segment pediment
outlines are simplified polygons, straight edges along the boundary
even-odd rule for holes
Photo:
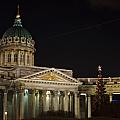
[[[78,83],[78,79],[77,81],[76,79],[69,76],[65,74],[60,71],[55,69],[56,68],[49,68],[51,69],[40,71],[42,72],[38,72],[34,74],[27,76],[23,77],[23,79],[27,79],[40,80],[50,81],[67,82]]]

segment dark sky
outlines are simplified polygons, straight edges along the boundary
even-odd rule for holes
[[[19,2],[20,6],[20,10],[22,21],[23,26],[31,33],[36,43],[36,49],[37,49],[35,57],[35,65],[39,66],[54,67],[58,68],[73,69],[75,77],[97,77],[97,66],[100,64],[103,68],[103,73],[105,77],[112,76],[120,76],[120,6],[120,2],[117,0],[73,0],[69,1],[63,0],[65,1],[59,0],[49,0],[49,2],[45,0],[44,1],[40,0],[36,1],[37,0],[5,0],[1,2],[0,11],[0,33],[1,37],[6,30],[13,25],[14,20],[16,13],[16,7]]]

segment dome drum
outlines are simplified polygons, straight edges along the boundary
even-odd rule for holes
[[[9,66],[7,67],[16,66],[33,66],[34,64],[34,52],[30,50],[19,49],[15,48],[10,48],[12,49],[8,48],[10,49],[4,49],[0,50],[0,59],[1,57],[0,65],[3,66]]]

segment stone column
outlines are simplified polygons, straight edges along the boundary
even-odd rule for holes
[[[86,93],[85,98],[85,119],[89,118],[88,117],[88,98]]]
[[[7,91],[5,89],[4,93],[3,104],[3,120],[7,120],[8,118],[7,119],[8,115],[7,102]]]
[[[51,100],[50,105],[51,103],[50,107],[50,111],[54,111],[54,93],[55,92],[51,91]]]
[[[30,119],[34,119],[35,117],[35,90],[29,90],[29,107]]]
[[[57,95],[58,105],[58,112],[60,109],[60,91],[58,91],[58,97]]]
[[[80,119],[80,96],[79,94],[77,100],[78,98],[78,119]]]
[[[40,115],[43,111],[43,94],[42,96],[43,93],[41,89],[39,92],[39,113]]]
[[[46,91],[44,90],[42,95],[43,101],[43,112],[44,112],[48,111],[46,109]]]
[[[112,103],[112,93],[110,93],[109,96],[109,102]]]
[[[50,91],[47,91],[46,94],[46,102],[45,107],[46,109],[45,110],[46,112],[49,111],[50,107],[50,98],[51,94]]]
[[[69,104],[68,106],[69,102],[69,98],[68,93],[66,90],[64,93],[65,94],[64,97],[64,111],[67,112],[68,112]]]
[[[75,98],[74,102],[74,106],[75,118],[78,118],[78,101],[77,97],[78,95],[77,94],[79,93],[75,92],[74,95],[74,100]]]
[[[19,108],[20,112],[19,119],[22,120],[24,119],[24,90],[19,90],[19,94],[20,102],[19,100],[20,104],[20,110]]]
[[[13,66],[14,62],[14,51],[12,49],[11,56],[11,63]]]
[[[24,60],[26,66],[27,64],[27,51],[24,51],[25,57],[25,62]]]
[[[5,51],[3,51],[2,54],[2,66],[6,65],[5,64]]]
[[[12,100],[13,109],[13,113],[14,115],[13,114],[14,118],[12,119],[18,120],[18,107],[19,109],[18,98],[17,94],[14,90],[13,97],[13,102]]]
[[[21,64],[20,59],[21,59],[20,50],[18,52],[18,65],[20,65]]]
[[[53,103],[54,105],[54,111],[58,111],[59,110],[59,106],[58,95],[58,91],[54,91]]]
[[[1,62],[0,60],[2,66],[3,64],[3,52],[1,50]]]
[[[2,65],[2,52],[0,52],[0,65]]]
[[[73,94],[71,92],[69,98],[70,96],[69,100],[70,98],[69,110],[71,112],[73,112]]]
[[[29,65],[32,66],[32,52],[29,52]]]
[[[8,62],[7,59],[8,61],[7,51],[5,51],[5,64],[6,66]]]
[[[40,102],[39,97],[40,99],[39,95],[39,91],[37,89],[35,96],[35,101],[36,99],[35,104],[35,116],[38,116],[39,114],[39,103],[40,105],[39,100]]]
[[[52,109],[52,91],[50,91],[49,100],[49,111],[53,110]]]
[[[87,98],[88,102],[88,118],[91,118],[91,95],[86,96],[89,98]]]
[[[12,103],[12,119],[16,119],[16,115],[15,104],[15,93],[13,91]]]
[[[78,92],[75,92],[74,95],[74,100],[75,98],[74,102],[74,106],[76,107],[74,107],[75,117],[76,118],[80,119],[80,95],[78,95]]]
[[[34,52],[32,55],[32,64],[34,67]]]
[[[63,111],[63,104],[64,106],[63,99],[63,92],[61,90],[59,98],[60,102],[60,111]]]

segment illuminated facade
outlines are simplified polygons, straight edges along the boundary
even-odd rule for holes
[[[76,118],[91,118],[91,95],[95,94],[96,87],[95,83],[96,83],[97,78],[73,78],[73,74],[72,70],[60,69],[34,66],[34,56],[35,50],[34,46],[35,42],[30,34],[22,25],[19,12],[19,5],[18,7],[18,12],[16,16],[15,21],[12,27],[7,30],[0,41],[0,88],[1,92],[0,96],[0,100],[2,104],[0,107],[1,112],[0,115],[1,119],[6,120],[17,120],[30,119],[39,117],[42,113],[53,112],[63,112],[68,115],[71,114]],[[106,81],[106,85],[105,85],[107,93],[110,95],[110,101],[112,101],[112,93],[119,93],[120,87],[119,89],[119,84],[120,78],[104,78]]]

